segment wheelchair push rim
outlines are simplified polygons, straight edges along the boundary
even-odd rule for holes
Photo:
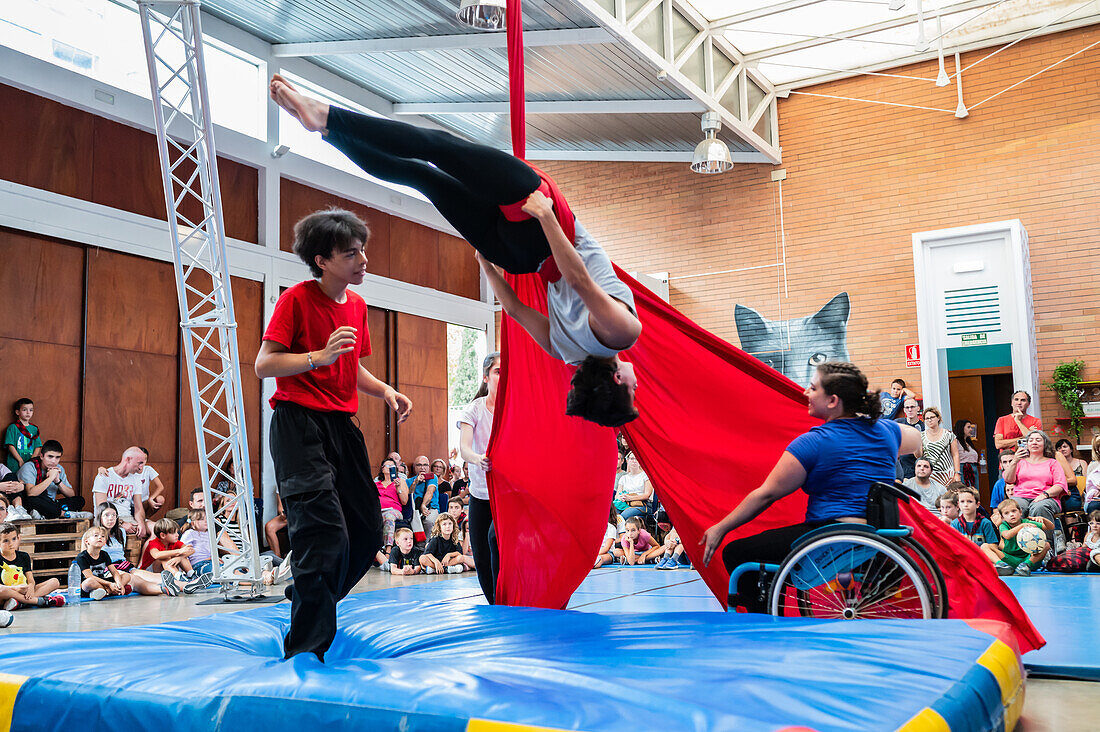
[[[872,534],[856,534],[839,530],[834,534],[822,536],[796,549],[782,564],[773,582],[769,602],[772,615],[831,619],[926,619],[934,617],[934,601],[923,571],[897,544]]]

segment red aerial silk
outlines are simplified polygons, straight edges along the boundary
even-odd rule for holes
[[[808,416],[802,388],[766,365],[698,326],[619,269],[620,278],[631,288],[643,329],[639,342],[620,356],[634,363],[640,381],[635,401],[641,415],[623,429],[684,543],[689,556],[715,596],[725,605],[729,576],[718,557],[704,568],[699,543],[704,532],[762,483],[790,441],[820,421]],[[547,355],[511,318],[504,316],[502,324],[502,368],[489,452],[493,467],[488,479],[501,563],[495,599],[502,604],[562,608],[589,572],[606,528],[617,459],[614,431],[563,414],[572,368]],[[1023,653],[1045,644],[1010,591],[974,545],[921,508],[902,506],[902,517],[941,566],[947,580],[951,617],[997,620],[1009,623]],[[799,491],[773,505],[754,522],[730,534],[725,541],[804,520],[805,495]],[[522,301],[546,313],[546,286],[537,275],[505,275]],[[519,0],[508,0],[510,81],[522,80]],[[512,88],[513,133],[523,122],[515,117],[517,89]]]

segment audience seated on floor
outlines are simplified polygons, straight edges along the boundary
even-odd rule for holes
[[[33,574],[31,560],[28,554],[20,550],[20,539],[19,530],[13,523],[0,523],[0,601],[4,611],[9,612],[18,608],[31,607],[58,607],[66,603],[61,595],[50,595],[58,590],[60,584],[57,578],[50,578],[40,583],[36,582]],[[7,622],[0,625],[10,625],[10,620],[4,618]]]

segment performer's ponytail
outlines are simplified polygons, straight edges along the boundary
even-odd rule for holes
[[[838,397],[844,405],[844,416],[865,416],[873,420],[881,416],[881,405],[879,390],[869,391],[867,378],[854,364],[846,362],[827,362],[817,367],[821,378],[821,386],[826,393]]]

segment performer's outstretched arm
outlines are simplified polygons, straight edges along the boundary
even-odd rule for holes
[[[549,321],[547,316],[523,303],[502,275],[500,268],[484,259],[480,253],[476,253],[477,261],[486,275],[490,285],[506,313],[515,320],[530,334],[534,341],[548,353],[554,355],[551,349],[549,333]]]
[[[550,199],[538,190],[529,196],[522,210],[540,221],[556,264],[564,279],[579,295],[591,314],[593,330],[602,342],[608,347],[624,350],[632,346],[641,334],[641,323],[626,305],[614,299],[597,284],[588,271],[573,242],[569,241],[555,215]]]

